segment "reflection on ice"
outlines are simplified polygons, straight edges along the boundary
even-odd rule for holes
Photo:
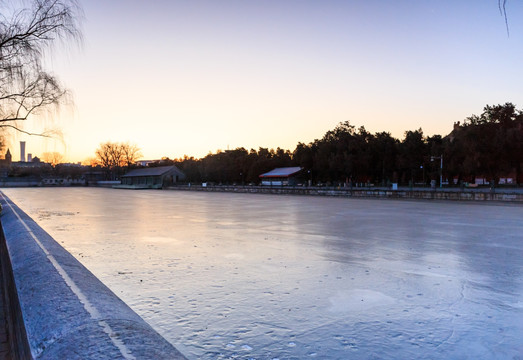
[[[246,257],[242,254],[236,253],[228,253],[230,254],[225,254],[225,258],[230,259],[243,259]]]
[[[190,358],[215,359],[347,359],[401,358],[432,359],[464,358],[485,359],[512,359],[522,355],[523,321],[523,206],[513,205],[402,201],[234,194],[60,188],[54,189],[6,189],[5,193],[163,335]]]
[[[145,236],[141,238],[142,241],[146,243],[167,244],[173,245],[178,244],[182,244],[182,242],[178,240],[173,237],[150,236],[149,236]]]

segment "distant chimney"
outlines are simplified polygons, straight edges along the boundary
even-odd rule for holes
[[[20,160],[21,162],[25,162],[25,141],[20,141]]]
[[[32,154],[30,153],[28,153],[27,158],[27,162],[32,162]]]

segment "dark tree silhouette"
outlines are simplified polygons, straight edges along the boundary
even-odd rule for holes
[[[140,150],[136,145],[128,143],[120,143],[107,142],[99,144],[101,145],[95,150],[96,164],[101,166],[105,171],[107,179],[115,180],[122,173],[125,167],[129,168],[142,156]]]
[[[486,177],[493,182],[497,182],[501,175],[515,172],[515,178],[519,181],[521,174],[521,164],[523,160],[523,112],[517,109],[513,103],[507,103],[503,105],[485,106],[482,115],[473,115],[467,118],[462,125],[456,125],[454,130],[448,137],[445,147],[446,156],[449,160],[448,169],[462,178],[467,177],[473,178],[478,174]]]
[[[279,148],[275,149],[262,148],[247,150],[243,148],[212,153],[200,159],[186,157],[176,160],[177,166],[186,173],[188,181],[195,182],[204,181],[224,184],[259,183],[259,175],[277,167],[298,166],[304,168],[301,179],[303,184],[309,181],[337,186],[352,184],[372,183],[376,185],[386,185],[396,181],[402,185],[427,183],[431,180],[439,181],[440,175],[451,183],[456,179],[460,181],[474,181],[476,176],[484,177],[492,183],[497,183],[502,176],[510,176],[520,181],[523,162],[523,112],[510,103],[500,105],[486,105],[481,115],[472,115],[461,124],[457,123],[447,136],[435,135],[426,137],[421,129],[406,132],[403,140],[396,139],[386,132],[371,134],[363,126],[357,129],[347,121],[340,123],[332,130],[327,131],[323,137],[308,144],[299,142],[293,152]],[[440,168],[441,155],[445,159],[442,174]]]

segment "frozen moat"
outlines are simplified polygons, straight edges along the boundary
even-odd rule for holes
[[[165,191],[133,191],[91,188],[1,189],[7,195],[158,331],[188,357],[194,359],[373,359],[378,358],[415,359],[516,359],[523,355],[523,205],[381,200]]]

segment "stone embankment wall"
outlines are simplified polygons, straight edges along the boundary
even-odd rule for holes
[[[178,185],[167,188],[173,190],[201,191],[214,192],[258,193],[267,194],[306,195],[357,198],[377,198],[400,199],[419,199],[442,200],[484,201],[523,202],[523,192],[489,191],[468,190],[460,191],[456,190],[452,191],[448,191],[439,189],[435,190],[399,190],[377,189],[362,189],[354,188],[351,190],[347,188],[296,187],[279,187],[257,186],[210,186]]]
[[[183,355],[155,331],[70,254],[4,195],[0,193],[2,238],[1,250],[2,274],[7,283],[2,291],[8,300],[8,321],[12,330],[13,350],[16,354],[15,358],[32,359],[186,359]]]
[[[0,180],[0,187],[33,187],[40,186],[40,181],[29,180],[27,181],[8,181]]]

